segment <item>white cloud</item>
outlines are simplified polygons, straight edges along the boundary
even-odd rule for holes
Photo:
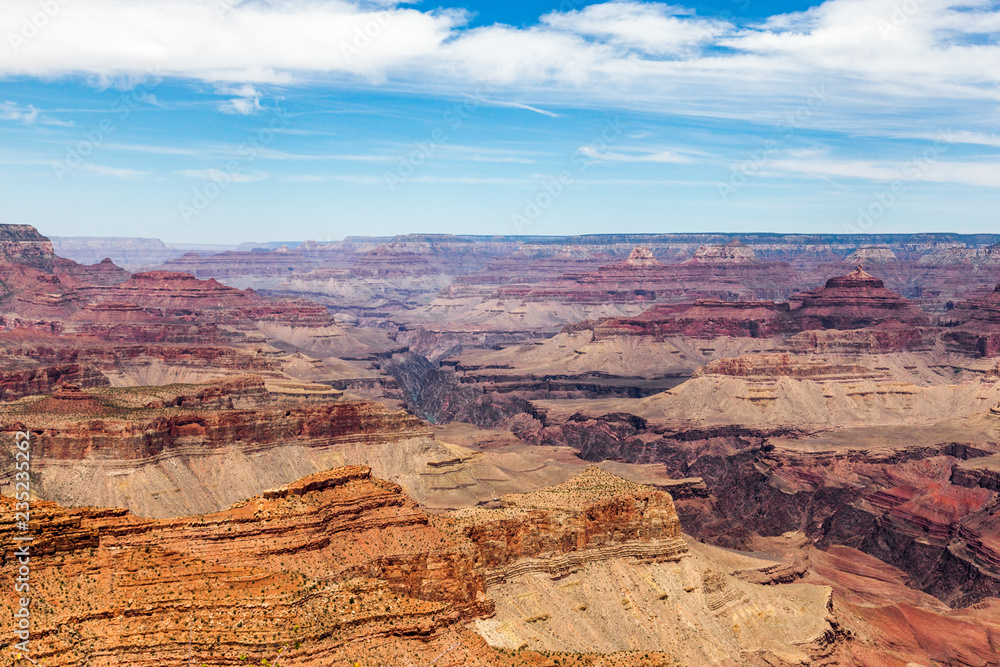
[[[995,125],[1000,71],[1000,12],[992,0],[830,0],[803,12],[775,16],[756,25],[734,26],[661,3],[615,1],[547,15],[528,28],[496,25],[467,30],[463,12],[438,10],[425,12],[388,0],[361,3],[344,0],[271,0],[265,3],[222,0],[72,0],[17,49],[0,49],[0,76],[53,76],[80,74],[105,80],[126,79],[144,72],[214,82],[225,97],[217,107],[226,113],[249,114],[257,111],[266,84],[388,82],[416,90],[453,93],[473,90],[491,102],[543,113],[548,103],[616,106],[667,113],[747,119],[773,124],[801,104],[811,87],[823,83],[830,97],[797,126],[846,130],[851,122],[899,133],[915,117],[944,126],[958,116],[967,122],[960,131],[985,132]],[[37,0],[8,0],[0,17],[0,34],[20,34],[23,18],[37,12]],[[932,134],[939,127],[908,128]]]
[[[692,157],[673,150],[635,150],[630,152],[612,151],[598,151],[589,146],[583,146],[578,150],[584,155],[595,160],[606,162],[635,162],[658,163],[686,164],[694,161]]]
[[[73,72],[114,78],[127,73],[156,71],[165,76],[191,77],[207,81],[267,82],[284,81],[296,73],[344,73],[381,77],[389,67],[401,65],[436,52],[455,26],[464,20],[461,12],[423,12],[394,6],[366,8],[344,0],[276,0],[268,3],[191,0],[76,0],[59,5],[61,10],[15,49],[5,47],[0,55],[0,75],[56,76]],[[21,35],[24,19],[38,12],[38,0],[8,0],[0,17],[0,35]]]
[[[535,113],[553,118],[560,118],[559,114],[522,103],[501,101],[497,100],[492,100],[477,96],[465,94],[465,96],[487,105],[515,108],[530,111]]]
[[[296,174],[286,174],[281,177],[281,180],[286,182],[305,183],[326,183],[330,181],[330,178],[322,175]]]
[[[237,115],[253,115],[262,108],[259,98],[235,98],[220,103],[217,108],[220,112]]]
[[[32,124],[38,117],[38,111],[31,105],[23,106],[11,101],[0,102],[0,120],[11,121],[17,121]]]
[[[238,97],[219,103],[218,110],[224,113],[243,115],[252,115],[262,109],[260,102],[261,94],[258,90],[251,85],[246,84],[236,87],[224,86],[219,89],[219,94],[224,95],[235,95]]]
[[[83,170],[101,175],[110,176],[124,180],[139,180],[149,176],[149,172],[126,168],[118,168],[100,164],[92,163],[84,163],[80,166]]]
[[[776,160],[766,165],[770,174],[796,175],[828,179],[856,179],[883,182],[924,182],[994,188],[1000,187],[1000,163],[990,162],[947,161],[915,155],[913,159],[903,161],[845,160],[817,158],[787,159]]]
[[[555,29],[592,37],[602,38],[615,45],[627,49],[634,49],[654,56],[679,55],[693,52],[697,48],[730,31],[733,26],[721,21],[692,17],[690,10],[658,3],[622,2],[610,2],[567,12],[554,12],[541,18],[544,24]]]
[[[188,178],[194,178],[204,180],[210,180],[218,182],[235,183],[244,183],[261,181],[268,178],[269,174],[261,171],[255,171],[231,173],[220,169],[210,168],[211,169],[183,170],[175,173],[181,176]]]

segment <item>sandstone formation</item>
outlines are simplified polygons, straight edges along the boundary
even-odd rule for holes
[[[536,545],[530,532],[508,532],[509,511],[429,518],[393,484],[372,478],[367,467],[345,467],[323,472],[266,492],[219,513],[159,521],[140,520],[121,510],[65,509],[50,503],[37,503],[32,532],[32,581],[38,601],[33,617],[34,655],[48,664],[112,664],[123,661],[137,665],[227,664],[278,657],[287,665],[395,664],[412,659],[450,665],[604,664],[662,666],[675,663],[671,655],[708,657],[712,663],[773,664],[769,660],[823,653],[838,642],[827,618],[828,590],[796,584],[787,592],[741,581],[711,569],[713,559],[689,554],[668,495],[591,469],[559,487],[505,499],[505,504],[553,532]],[[716,646],[678,625],[618,648],[611,633],[595,648],[608,655],[569,648],[576,656],[555,655],[556,663],[536,661],[542,656],[518,645],[516,655],[491,649],[460,627],[471,620],[487,641],[513,636],[502,625],[490,591],[498,591],[503,614],[525,596],[507,594],[534,571],[576,577],[596,569],[634,570],[650,582],[619,602],[564,583],[557,587],[593,604],[592,612],[577,603],[572,615],[621,627],[635,626],[633,607],[646,607],[669,628],[677,610],[722,641]],[[489,566],[509,563],[505,584],[487,584],[498,577]],[[0,524],[8,542],[16,527],[9,517]],[[562,623],[562,619],[544,616],[519,623]],[[738,627],[727,620],[734,611],[744,620]],[[763,621],[752,620],[764,608],[772,610]],[[503,549],[495,549],[497,529]]]
[[[680,523],[669,494],[652,488],[627,482],[596,467],[592,467],[563,484],[531,493],[501,497],[501,509],[458,511],[455,529],[477,545],[479,564],[487,573],[487,580],[497,582],[529,572],[536,568],[553,575],[559,574],[560,562],[545,559],[548,554],[587,551],[599,559],[618,550],[625,554],[630,549],[649,558],[676,561],[687,549],[681,537]]]
[[[732,241],[724,245],[708,246],[703,246],[696,251],[691,261],[695,263],[713,263],[736,264],[752,263],[758,261],[752,248],[734,238]]]
[[[697,338],[734,337],[765,338],[780,335],[790,329],[788,305],[765,301],[734,301],[701,300],[688,304],[656,307],[635,318],[604,320],[593,325],[594,339],[625,335],[662,337],[667,336],[681,336]]]
[[[234,664],[265,659],[291,665],[346,665],[398,637],[399,654],[430,661],[454,636],[454,623],[490,613],[492,606],[484,594],[484,582],[458,544],[429,524],[427,517],[392,484],[371,478],[366,468],[336,469],[239,504],[224,512],[168,521],[142,521],[120,510],[64,509],[49,503],[36,503],[33,516],[32,585],[37,602],[32,609],[34,656],[48,665],[143,665]],[[7,545],[14,532],[12,500],[3,497],[5,512],[0,524]],[[472,660],[465,649],[461,660],[467,664],[491,664]],[[8,559],[5,569],[16,568],[16,560]]]
[[[268,487],[330,466],[340,448],[360,442],[370,446],[429,436],[428,427],[412,416],[369,402],[337,398],[332,390],[313,389],[311,394],[274,395],[265,386],[262,377],[238,377],[206,385],[173,385],[162,388],[79,390],[63,387],[47,398],[28,398],[0,407],[0,434],[32,428],[37,491],[45,498],[73,504],[125,506],[142,515],[162,517],[217,510]],[[13,461],[4,466],[3,477],[13,479]],[[231,481],[221,486],[217,481],[220,476]]]
[[[221,248],[172,248],[144,240],[112,245],[73,240],[77,262],[60,257],[33,227],[0,227],[0,480],[12,487],[19,472],[10,444],[16,431],[31,431],[32,527],[39,545],[36,656],[47,664],[227,664],[374,665],[859,665],[997,665],[1000,579],[1000,362],[1000,266],[995,260],[997,235],[834,235],[712,234],[501,237],[425,235]],[[13,511],[0,524],[11,543]],[[7,550],[0,568],[17,566]]]
[[[860,267],[855,271],[845,276],[829,279],[823,288],[797,295],[791,299],[792,313],[802,330],[817,329],[855,329],[885,325],[913,327],[929,324],[929,318],[917,308],[890,290],[886,289],[883,281],[874,277]]]
[[[846,544],[907,571],[909,584],[952,605],[966,607],[1000,593],[1000,570],[996,553],[1000,528],[994,520],[997,505],[995,463],[1000,422],[990,408],[996,400],[979,402],[986,412],[965,420],[927,414],[926,409],[903,420],[904,430],[883,416],[864,426],[865,415],[842,419],[832,429],[783,427],[774,427],[775,420],[757,423],[726,418],[714,425],[690,421],[691,411],[667,419],[661,414],[568,414],[575,406],[539,403],[546,412],[546,427],[520,430],[521,436],[541,443],[568,442],[586,459],[666,464],[670,476],[702,476],[711,494],[712,509],[691,506],[684,516],[688,531],[726,546],[748,547],[753,535],[775,535],[799,529],[825,547]]]
[[[967,300],[955,304],[954,308],[941,318],[941,324],[950,329],[944,338],[965,352],[986,357],[1000,356],[1000,283],[991,291],[984,291]]]
[[[769,664],[770,660],[810,659],[810,647],[818,653],[831,628],[827,619],[828,591],[818,587],[794,586],[782,591],[742,583],[712,568],[714,558],[692,554],[680,534],[680,527],[669,496],[661,491],[628,484],[593,467],[567,483],[531,494],[503,497],[503,509],[458,512],[456,528],[475,542],[481,563],[487,568],[488,594],[496,597],[497,615],[477,621],[475,627],[492,645],[509,649],[579,650],[596,645],[606,652],[638,647],[668,650],[686,664]],[[770,612],[764,621],[758,614],[765,606]],[[692,635],[699,635],[707,641],[690,642]],[[642,623],[643,618],[656,618],[660,623]]]
[[[631,251],[625,262],[626,266],[637,267],[642,267],[657,266],[661,264],[654,256],[652,252],[648,247],[638,246]]]
[[[874,246],[861,248],[850,255],[845,259],[845,263],[854,265],[877,264],[882,264],[894,262],[898,259],[897,255],[888,247],[881,247]]]

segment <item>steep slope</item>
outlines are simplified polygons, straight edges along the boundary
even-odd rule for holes
[[[398,656],[420,656],[427,661],[449,644],[455,622],[490,613],[492,606],[484,594],[484,582],[460,546],[429,524],[426,516],[392,484],[371,478],[366,468],[341,468],[308,478],[241,503],[224,512],[168,521],[143,521],[119,510],[65,509],[49,503],[36,503],[33,509],[32,590],[37,602],[32,606],[33,656],[48,665],[143,665],[236,664],[264,659],[289,665],[345,665],[371,647],[399,642]],[[13,500],[1,498],[5,511],[0,527],[6,545],[14,535]],[[18,565],[10,558],[2,568],[9,572]],[[5,651],[16,640],[0,639]]]
[[[778,425],[801,427],[848,425],[909,424],[937,421],[951,417],[981,414],[1000,401],[1000,388],[994,380],[971,380],[959,384],[922,386],[895,378],[883,371],[860,365],[829,363],[822,359],[784,354],[761,354],[711,362],[686,382],[670,390],[643,400],[633,412],[647,418],[698,420],[709,424]]]

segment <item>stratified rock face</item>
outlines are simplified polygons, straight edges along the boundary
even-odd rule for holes
[[[687,304],[657,306],[634,318],[607,318],[593,325],[586,323],[579,326],[592,326],[595,339],[617,336],[680,336],[709,339],[723,336],[757,338],[783,337],[810,330],[854,330],[875,327],[907,331],[895,339],[856,341],[849,336],[841,343],[844,348],[866,346],[872,351],[896,351],[922,345],[923,337],[915,327],[930,325],[929,318],[909,301],[885,288],[884,283],[860,269],[848,275],[829,279],[825,287],[791,297],[789,304],[769,301],[735,301],[701,300]]]
[[[696,372],[692,377],[716,375],[747,378],[768,379],[779,377],[824,380],[849,380],[886,378],[884,374],[875,372],[868,368],[849,364],[838,365],[829,363],[823,360],[797,357],[787,354],[757,354],[718,360],[707,364]]]
[[[695,420],[716,426],[728,424],[767,426],[836,428],[887,425],[897,428],[953,418],[969,418],[981,414],[1000,399],[1000,387],[993,381],[976,380],[956,385],[921,385],[897,380],[888,371],[847,363],[830,363],[815,359],[792,358],[786,361],[783,354],[750,356],[713,362],[689,380],[667,391],[642,399],[632,410],[645,419]]]
[[[697,338],[713,338],[718,336],[765,338],[786,333],[792,324],[787,316],[788,305],[765,301],[736,301],[700,300],[693,303],[673,306],[665,305],[654,308],[635,318],[609,318],[601,321],[593,327],[595,339],[626,335],[663,337],[680,335]]]
[[[281,446],[323,447],[346,442],[382,442],[430,434],[427,425],[405,412],[390,410],[375,402],[355,401],[302,402],[288,405],[274,403],[258,376],[199,386],[177,386],[140,391],[106,390],[87,397],[103,406],[100,419],[76,421],[83,417],[69,406],[65,389],[48,398],[0,406],[0,433],[23,430],[27,420],[35,433],[33,440],[38,456],[54,460],[112,459],[139,462],[164,455],[205,454],[233,447],[246,451],[260,451]]]
[[[1000,284],[994,290],[979,294],[965,301],[960,302],[939,321],[942,325],[953,329],[944,335],[945,340],[965,353],[986,357],[1000,356]]]
[[[55,257],[52,245],[49,239],[39,233],[32,225],[0,225],[0,253],[5,261],[25,265],[40,270],[51,271]]]
[[[49,365],[38,365],[22,370],[8,370],[0,371],[0,401],[12,401],[26,396],[51,393],[61,383],[70,383],[80,387],[101,387],[110,385],[108,379],[93,366],[88,364],[68,363],[56,363]]]
[[[651,250],[646,247],[638,246],[632,250],[625,262],[626,266],[640,267],[657,266],[661,264],[654,256]]]
[[[421,326],[437,331],[493,331],[522,332],[559,329],[568,324],[607,317],[634,317],[650,306],[663,303],[681,303],[701,299],[734,301],[738,300],[785,299],[800,280],[788,264],[780,263],[733,263],[687,262],[679,264],[651,264],[640,256],[637,263],[619,262],[556,272],[551,270],[534,275],[507,262],[489,266],[480,273],[457,280],[428,305],[393,315],[393,319],[409,326]]]
[[[479,565],[488,571],[488,580],[498,581],[536,569],[556,573],[559,568],[586,560],[585,552],[596,560],[621,555],[637,555],[665,560],[676,559],[688,551],[681,537],[680,523],[670,495],[655,488],[632,483],[593,466],[561,485],[531,493],[506,495],[501,498],[502,508],[497,510],[459,510],[457,529],[476,544],[479,554]],[[582,557],[563,562],[538,557],[579,551]]]
[[[1000,264],[1000,243],[985,248],[951,247],[932,252],[920,258],[919,263],[923,265],[956,265],[961,264],[970,265],[977,268],[992,266]]]
[[[785,339],[782,344],[782,348],[798,354],[835,354],[850,355],[895,353],[918,350],[926,351],[930,348],[933,340],[932,331],[920,328],[894,327],[890,329],[821,330],[815,329],[802,332]]]
[[[72,330],[109,340],[146,342],[217,343],[233,338],[233,334],[213,328],[222,325],[242,330],[255,329],[259,321],[275,322],[298,327],[322,327],[333,323],[329,312],[318,304],[300,301],[290,302],[263,298],[251,290],[239,290],[222,284],[214,279],[201,280],[190,274],[166,271],[152,271],[132,275],[128,280],[110,285],[92,285],[78,288],[75,293],[88,302],[67,322]]]
[[[742,243],[738,239],[734,240],[724,245],[704,246],[698,249],[690,261],[696,263],[729,264],[745,264],[757,262],[757,257],[752,248]]]
[[[823,288],[800,294],[790,299],[792,306],[791,314],[798,322],[801,330],[820,329],[837,329],[846,330],[872,327],[882,325],[905,326],[924,326],[929,324],[929,318],[907,300],[885,287],[883,281],[874,277],[859,267],[856,271],[844,276],[830,278]]]
[[[135,274],[125,281],[110,288],[92,290],[96,301],[119,303],[133,303],[145,308],[169,309],[186,307],[200,309],[235,308],[245,306],[254,300],[252,292],[246,292],[223,285],[215,280],[200,280],[191,274],[166,271],[152,271]]]
[[[702,476],[712,496],[714,520],[692,517],[688,530],[719,545],[745,547],[747,535],[776,535],[800,529],[824,546],[845,545],[865,552],[908,572],[914,587],[956,606],[970,606],[1000,592],[1000,521],[996,520],[999,481],[995,415],[974,417],[974,429],[955,420],[937,426],[920,421],[931,413],[921,405],[899,426],[891,426],[884,417],[861,429],[849,423],[866,409],[857,395],[828,429],[813,433],[775,429],[778,419],[765,419],[756,430],[733,418],[716,427],[683,427],[678,420],[657,425],[651,420],[627,431],[609,432],[596,422],[572,444],[586,460],[663,461],[674,476]],[[981,410],[997,402],[969,396],[953,402],[933,401],[945,416],[965,405]],[[784,393],[785,399],[802,390],[790,386]],[[768,396],[749,396],[748,400],[768,402]],[[824,396],[814,405],[823,405],[830,399]],[[688,419],[694,412],[680,411]]]
[[[859,249],[850,255],[845,259],[845,263],[854,265],[875,263],[880,264],[895,262],[897,258],[896,254],[888,247],[866,247]]]
[[[119,343],[79,336],[63,336],[20,329],[0,333],[0,358],[9,359],[9,369],[0,372],[0,400],[11,401],[25,396],[51,393],[59,382],[68,382],[86,388],[114,385],[158,385],[174,383],[206,381],[227,375],[267,372],[273,374],[279,370],[278,362],[255,349],[238,348],[210,343],[227,338],[215,325],[184,324],[172,327],[171,335],[193,338],[188,344],[141,343],[152,330],[143,318],[136,333]],[[106,332],[123,330],[133,325],[128,321],[137,316],[133,304],[106,309]],[[117,316],[122,322],[114,324]],[[160,331],[166,327],[158,323]]]
[[[459,543],[430,525],[427,517],[395,484],[371,478],[368,468],[350,467],[332,470],[249,500],[220,513],[166,521],[142,521],[120,510],[66,509],[50,503],[32,503],[31,582],[31,655],[48,665],[98,665],[173,666],[271,661],[282,651],[281,664],[316,667],[345,664],[349,656],[364,656],[373,639],[394,643],[400,658],[409,651],[443,651],[438,642],[456,624],[491,612],[483,578]],[[9,546],[17,533],[13,498],[1,498],[0,535]],[[19,564],[9,556],[1,568],[12,581]],[[8,617],[14,612],[9,595],[1,602]],[[416,660],[426,665],[434,654]]]
[[[731,559],[715,560],[723,552],[700,546],[696,554],[681,537],[679,521],[669,494],[651,487],[630,483],[593,466],[563,484],[532,493],[503,496],[501,509],[459,511],[454,526],[477,546],[477,564],[486,569],[487,593],[496,600],[496,617],[477,620],[474,627],[491,645],[508,649],[527,647],[543,650],[598,650],[609,653],[637,647],[667,651],[685,664],[722,664],[769,665],[777,654],[803,661],[824,645],[836,643],[829,620],[829,588],[798,585],[785,589],[745,584],[728,575]],[[755,569],[773,565],[743,557],[739,565]],[[766,622],[757,622],[760,607],[769,609]],[[699,639],[692,641],[678,627],[686,628]]]
[[[1000,328],[1000,283],[993,290],[978,295],[966,301],[960,302],[941,320],[945,326],[953,326],[967,324]]]

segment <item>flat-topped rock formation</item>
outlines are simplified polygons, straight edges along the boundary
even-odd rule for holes
[[[650,548],[642,554],[649,558],[677,560],[688,550],[680,536],[680,523],[669,494],[654,488],[629,482],[596,467],[590,467],[564,484],[530,493],[506,495],[501,498],[501,508],[494,510],[479,509],[459,510],[456,514],[456,529],[478,545],[481,566],[490,572],[491,580],[500,581],[514,574],[506,569],[522,559],[535,559],[554,553],[590,551],[595,559],[608,557],[616,550],[600,551],[600,548],[618,546],[634,542],[645,543]],[[548,567],[544,559],[523,563],[518,572],[531,567]]]
[[[722,359],[708,363],[693,374],[692,378],[712,376],[725,376],[769,380],[782,377],[831,381],[844,380],[879,379],[885,380],[889,379],[886,373],[874,371],[870,368],[851,364],[837,365],[818,358],[792,356],[786,353],[761,353],[735,358]]]
[[[96,264],[108,257],[116,264],[132,271],[148,269],[158,265],[167,260],[181,255],[185,251],[173,249],[157,238],[116,237],[70,237],[50,236],[53,246],[58,255],[83,264]]]
[[[925,326],[931,322],[926,314],[899,295],[885,288],[884,282],[860,268],[847,275],[829,279],[823,288],[800,294],[789,299],[792,306],[791,314],[802,330],[817,329],[855,329],[889,325],[896,326]]]
[[[27,408],[26,412],[30,414],[46,414],[50,415],[65,414],[70,414],[92,416],[102,416],[110,414],[115,411],[103,403],[96,400],[92,395],[81,390],[79,386],[65,383],[60,386],[49,396]]]
[[[1000,244],[996,244],[986,247],[948,247],[928,254],[920,258],[919,263],[927,265],[968,265],[978,268],[984,266],[996,265],[1000,264]]]
[[[216,254],[201,252],[189,252],[166,260],[159,266],[159,270],[188,273],[202,279],[240,279],[250,274],[258,280],[269,278],[283,278],[294,272],[305,273],[318,267],[319,263],[298,253],[285,248],[271,251],[227,251]]]
[[[25,428],[20,419],[29,419],[38,432],[34,440],[38,455],[45,462],[84,460],[89,458],[141,462],[161,457],[208,453],[233,448],[257,451],[288,445],[325,447],[340,442],[397,440],[429,434],[426,424],[402,411],[392,411],[375,402],[344,400],[287,402],[274,400],[259,382],[255,383],[227,382],[205,386],[177,386],[131,391],[116,389],[70,398],[73,393],[63,390],[41,400],[29,398],[0,407],[0,432],[10,433]],[[101,405],[100,420],[74,421],[86,416],[73,408],[90,405],[91,400]]]
[[[747,264],[757,262],[757,256],[753,249],[737,239],[733,239],[729,244],[706,246],[698,248],[690,262],[695,263]]]
[[[600,321],[593,325],[594,339],[625,335],[662,337],[667,336],[682,336],[698,338],[713,338],[722,336],[737,337],[765,338],[787,333],[790,327],[788,304],[780,304],[769,301],[734,301],[700,300],[690,304],[657,306],[634,318],[612,318]]]
[[[644,262],[640,266],[621,263],[598,266],[586,271],[566,273],[557,277],[547,276],[527,284],[489,278],[478,283],[472,282],[479,276],[472,276],[444,291],[432,302],[404,313],[394,314],[393,319],[408,326],[424,326],[436,331],[469,330],[550,331],[581,320],[605,317],[633,317],[659,303],[674,303],[704,299],[734,301],[738,300],[783,299],[789,296],[796,278],[789,265],[780,263],[730,264],[723,263],[665,264],[652,265]]]
[[[244,318],[255,320],[276,320],[308,326],[326,325],[332,322],[325,308],[306,302],[282,302],[261,297],[251,290],[238,290],[220,283],[214,279],[201,280],[190,274],[165,271],[153,271],[133,275],[126,281],[110,286],[93,286],[80,292],[94,303],[135,304],[146,312],[162,316],[190,319],[198,315],[201,322],[214,320],[237,324]]]
[[[900,330],[896,336],[870,336],[865,345],[872,352],[900,351],[923,345],[924,335],[919,328],[931,325],[930,318],[911,302],[885,288],[883,281],[860,269],[848,275],[830,278],[824,287],[792,296],[788,303],[745,300],[729,301],[701,300],[686,304],[656,306],[637,316],[626,318],[609,318],[592,323],[586,322],[572,326],[570,330],[592,329],[595,340],[620,336],[637,336],[659,338],[677,336],[702,339],[731,338],[787,338],[799,333],[820,330],[847,332],[861,329]],[[845,349],[862,344],[857,334],[843,333]],[[800,347],[817,338],[799,337],[802,342],[791,344]]]
[[[1000,386],[990,380],[974,380],[955,385],[938,384],[926,386],[894,378],[890,373],[866,366],[841,364],[798,358],[786,363],[782,354],[761,358],[754,356],[741,359],[712,362],[683,384],[640,401],[635,413],[646,418],[691,419],[711,424],[772,425],[823,427],[888,424],[901,425],[983,414],[1000,398]]]
[[[888,247],[883,247],[874,246],[868,247],[860,248],[845,259],[845,263],[856,266],[867,264],[882,264],[894,262],[898,259],[895,253]]]

